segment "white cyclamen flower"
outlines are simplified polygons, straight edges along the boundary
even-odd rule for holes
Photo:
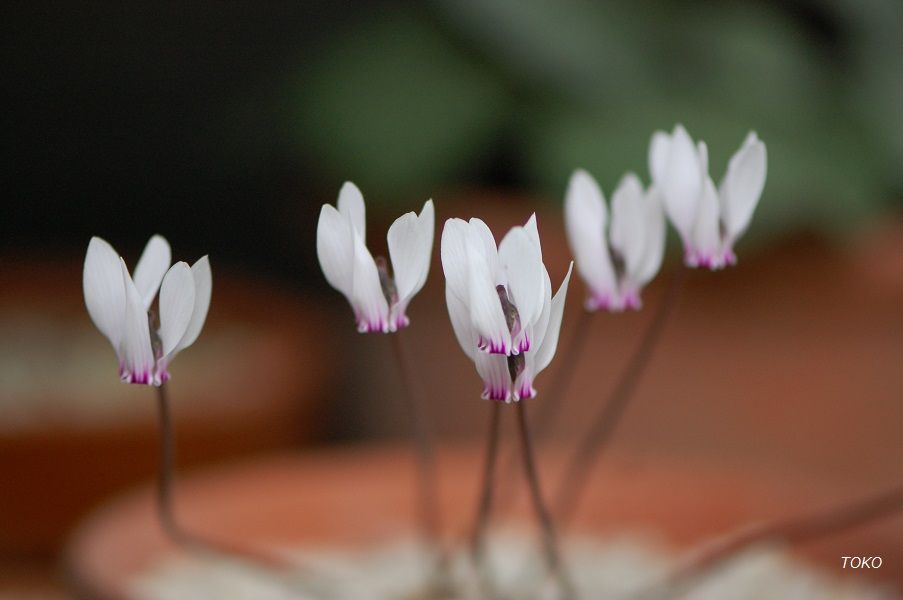
[[[595,179],[587,171],[577,170],[572,174],[566,194],[564,214],[567,237],[579,272],[590,290],[585,306],[590,311],[602,309],[620,311],[626,308],[637,309],[641,307],[641,290],[657,273],[661,265],[664,251],[665,231],[664,213],[657,194],[653,190],[645,191],[639,179],[631,172],[624,176],[612,196],[610,221],[604,197]]]
[[[671,135],[659,130],[653,135],[649,150],[649,166],[654,184],[661,193],[666,213],[682,238],[687,266],[718,269],[736,262],[733,246],[748,226],[764,187],[767,168],[767,157],[765,145],[754,132],[750,132],[739,149],[732,157],[720,186],[716,188],[708,171],[708,152],[704,141],[695,144],[682,125],[676,125]]]
[[[571,268],[553,299],[549,275],[543,263],[540,243],[534,214],[523,227],[514,227],[497,247],[492,233],[481,219],[448,219],[442,232],[441,257],[446,280],[446,298],[453,329],[463,350],[473,361],[484,382],[483,398],[496,400],[513,401],[536,396],[532,381],[551,361],[556,350]]]
[[[110,341],[119,359],[119,370],[122,381],[130,383],[160,385],[169,379],[168,365],[177,353],[195,342],[204,324],[211,299],[212,279],[208,257],[204,256],[191,266],[182,261],[170,266],[171,254],[169,245],[163,237],[155,235],[148,242],[136,266],[133,280],[124,261],[108,242],[94,236],[90,241],[84,264],[83,287],[87,310],[95,325]],[[159,288],[158,314],[151,311],[151,306]]]
[[[320,213],[317,231],[317,252],[320,265],[329,284],[344,295],[353,309],[359,332],[392,332],[409,325],[406,310],[412,298],[424,285],[428,274],[434,234],[434,209],[432,200],[426,201],[419,216],[412,212],[402,215],[389,228],[387,238],[393,276],[389,274],[385,258],[379,257],[375,260],[366,246],[364,199],[360,191],[352,182],[346,182],[340,190],[336,207],[324,203]]]

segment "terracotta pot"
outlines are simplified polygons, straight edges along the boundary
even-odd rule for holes
[[[280,548],[323,545],[331,549],[376,543],[412,533],[413,514],[412,479],[413,462],[408,450],[390,447],[362,447],[307,456],[277,456],[198,474],[177,483],[177,508],[183,523],[198,534],[222,541]],[[752,521],[794,514],[830,506],[850,495],[780,473],[730,470],[714,464],[687,464],[668,461],[640,462],[623,455],[614,457],[596,472],[571,530],[601,536],[626,531],[642,531],[662,537],[679,550]],[[130,583],[179,551],[160,533],[149,489],[141,489],[103,507],[83,523],[68,548],[68,565],[81,592],[90,597],[127,598]],[[798,547],[805,557],[837,577],[872,578],[903,584],[903,566],[900,562],[903,515]],[[440,457],[442,508],[445,527],[451,539],[467,530],[475,504],[480,456],[474,447],[445,450]],[[855,552],[885,556],[885,567],[868,573],[840,569],[839,557]],[[526,524],[531,516],[522,493],[506,518]],[[545,471],[553,472],[558,463],[546,460]]]
[[[0,336],[3,340],[0,389],[0,474],[0,556],[50,555],[77,518],[110,493],[155,475],[157,428],[153,388],[119,383],[115,356],[106,339],[95,330],[85,310],[81,290],[81,265],[61,263],[28,263],[18,260],[2,262],[0,299]],[[335,356],[317,344],[329,330],[331,313],[269,284],[214,270],[213,302],[203,335],[174,362],[169,387],[175,417],[181,465],[202,464],[236,455],[297,445],[312,436],[312,415],[325,397],[327,381],[335,368]],[[315,320],[304,318],[314,310],[321,317]]]

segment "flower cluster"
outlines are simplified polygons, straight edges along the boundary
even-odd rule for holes
[[[354,312],[359,332],[393,332],[410,324],[405,312],[409,302],[423,286],[428,274],[434,234],[434,208],[431,199],[425,203],[419,216],[412,212],[399,217],[388,230],[387,241],[393,276],[389,274],[387,261],[382,257],[374,258],[366,247],[365,208],[362,192],[352,183],[347,181],[340,190],[336,208],[326,203],[321,209],[317,231],[317,252],[320,265],[328,282],[346,297]]]
[[[194,343],[203,328],[211,299],[212,279],[208,257],[204,256],[191,266],[182,261],[170,266],[171,254],[169,245],[163,237],[155,235],[148,242],[136,266],[133,280],[123,260],[109,243],[98,237],[91,238],[84,263],[83,288],[87,310],[97,328],[108,338],[118,356],[120,377],[124,382],[159,386],[169,380],[168,365],[177,353]],[[158,313],[152,310],[152,305],[159,289]]]
[[[488,226],[479,219],[448,219],[442,233],[441,258],[446,280],[446,300],[453,329],[461,347],[474,363],[484,382],[483,397],[494,400],[515,401],[537,395],[532,383],[536,375],[548,366],[556,350],[570,274],[570,270],[553,298],[550,278],[543,262],[540,242],[534,214],[523,227],[513,227],[498,246]]]
[[[744,233],[749,224],[764,187],[767,167],[766,147],[753,131],[749,133],[739,149],[731,158],[725,175],[717,189],[709,173],[707,145],[701,141],[695,144],[682,125],[677,125],[671,134],[659,131],[653,135],[649,150],[649,167],[655,188],[660,192],[666,213],[683,241],[685,264],[690,267],[706,267],[713,270],[737,263],[733,247],[738,238]]]
[[[568,240],[580,274],[586,283],[590,293],[585,305],[589,311],[602,309],[615,311],[638,309],[642,306],[640,291],[655,276],[661,265],[664,251],[665,235],[664,214],[655,189],[646,190],[636,175],[629,173],[623,177],[612,197],[610,218],[601,189],[591,175],[579,169],[571,177],[565,197],[564,218]]]

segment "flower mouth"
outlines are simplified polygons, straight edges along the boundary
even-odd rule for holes
[[[518,309],[511,301],[508,296],[507,290],[504,285],[497,285],[496,289],[502,308],[506,324],[512,340],[516,339],[522,331],[522,326]],[[529,350],[530,346],[529,337],[525,334],[518,345],[512,345],[511,353],[515,355]]]

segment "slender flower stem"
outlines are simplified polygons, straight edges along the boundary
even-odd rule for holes
[[[554,505],[556,514],[564,526],[569,524],[593,466],[600,457],[617,427],[652,356],[670,315],[676,305],[687,276],[688,269],[680,266],[673,276],[669,287],[659,304],[658,308],[643,337],[604,405],[593,421],[588,432],[582,439],[566,468]]]
[[[478,507],[471,538],[471,555],[478,570],[482,567],[485,551],[486,533],[492,506],[494,482],[500,429],[500,415],[501,403],[497,401],[490,401],[490,416],[481,492]]]
[[[523,458],[524,470],[528,484],[534,510],[541,526],[544,557],[550,574],[557,579],[566,598],[574,598],[573,589],[562,566],[555,529],[551,515],[543,500],[526,414],[525,402],[516,402],[519,434]]]
[[[692,556],[673,572],[661,583],[641,596],[643,598],[662,598],[687,591],[694,583],[746,550],[756,546],[771,543],[797,544],[806,542],[865,524],[903,509],[903,485],[888,491],[826,511],[744,528],[739,531],[723,536]]]
[[[190,550],[208,552],[245,559],[269,569],[278,571],[299,570],[301,565],[274,554],[225,542],[203,539],[188,532],[180,526],[176,518],[173,503],[173,484],[175,453],[175,443],[169,399],[166,386],[164,384],[157,387],[157,399],[160,440],[158,485],[156,491],[156,500],[160,522],[165,533],[178,545]]]
[[[437,550],[440,569],[447,563],[447,554],[441,545],[440,538],[439,498],[436,459],[428,408],[425,403],[417,399],[413,385],[414,382],[399,331],[390,335],[404,390],[403,394],[412,423],[412,432],[417,451],[418,479],[419,492],[418,496],[420,525],[424,539]]]

